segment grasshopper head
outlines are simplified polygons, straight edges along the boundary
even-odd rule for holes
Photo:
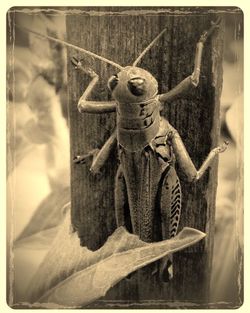
[[[158,92],[158,84],[155,78],[147,71],[141,68],[133,66],[127,66],[121,70],[118,74],[114,75],[109,79],[108,83],[108,87],[112,93],[115,100],[119,103],[139,103],[147,101],[154,98]]]

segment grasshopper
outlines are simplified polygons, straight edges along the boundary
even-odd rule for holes
[[[155,236],[155,227],[161,227],[162,239],[172,238],[177,234],[181,211],[181,185],[175,169],[175,161],[177,161],[190,182],[199,180],[203,175],[217,154],[227,150],[227,141],[212,150],[197,171],[189,155],[177,130],[164,118],[160,114],[162,106],[188,90],[198,86],[203,47],[208,37],[219,27],[220,18],[216,22],[212,22],[210,29],[202,34],[197,44],[196,49],[193,73],[168,92],[163,94],[158,94],[158,84],[155,78],[147,71],[137,66],[143,56],[163,34],[165,30],[160,33],[139,56],[131,66],[122,67],[112,61],[108,62],[117,67],[120,71],[108,80],[108,86],[114,101],[97,102],[88,100],[99,79],[98,75],[91,69],[86,67],[75,58],[71,60],[76,69],[90,76],[92,80],[78,101],[78,112],[98,113],[117,112],[117,127],[101,149],[95,149],[84,155],[79,155],[74,158],[74,162],[84,164],[89,157],[93,158],[90,170],[93,174],[97,174],[107,159],[113,146],[117,145],[120,163],[116,177],[115,196],[116,226],[123,226],[139,236],[142,241],[151,242],[158,240]],[[171,257],[167,263],[168,270],[167,281],[171,276]]]

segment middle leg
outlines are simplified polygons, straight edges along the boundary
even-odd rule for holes
[[[94,174],[98,174],[108,158],[113,148],[117,143],[117,133],[116,128],[115,130],[105,143],[101,149],[94,149],[89,152],[86,154],[82,155],[78,155],[74,157],[73,162],[77,164],[82,164],[86,163],[87,159],[93,157],[92,164],[90,168],[91,173]]]

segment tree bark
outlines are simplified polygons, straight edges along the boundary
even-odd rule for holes
[[[168,28],[164,35],[144,57],[139,65],[153,74],[158,81],[160,94],[169,90],[193,72],[195,48],[202,32],[210,28],[210,22],[216,19],[214,12],[208,8],[199,9],[163,8],[142,8],[110,7],[88,8],[80,8],[80,14],[68,11],[66,21],[68,42],[105,57],[123,66],[131,65],[143,49],[165,28]],[[207,233],[206,239],[192,247],[174,255],[175,277],[169,284],[160,284],[143,275],[143,271],[129,281],[123,281],[112,288],[105,298],[94,303],[89,307],[122,308],[143,307],[147,308],[174,307],[206,307],[211,269],[214,228],[215,202],[217,179],[217,162],[216,160],[201,180],[194,184],[188,183],[181,179],[183,194],[182,214],[179,229],[185,226],[193,227]],[[218,144],[219,130],[219,109],[222,79],[223,22],[221,27],[204,46],[200,83],[197,89],[170,104],[165,105],[163,114],[179,132],[194,163],[198,169],[210,150]],[[117,156],[115,150],[100,175],[94,178],[89,171],[89,165],[78,165],[71,163],[71,213],[73,226],[85,240],[85,245],[92,249],[98,249],[115,229],[114,188],[114,179],[117,168]],[[94,148],[100,148],[111,134],[115,124],[115,114],[79,114],[76,103],[91,79],[87,76],[75,71],[69,61],[68,66],[68,77],[71,153],[71,161],[75,155],[86,153]],[[106,100],[110,98],[106,86],[108,78],[118,70],[105,63],[82,54],[70,48],[68,52],[68,60],[73,56],[84,60],[101,78],[91,99]],[[179,169],[179,177],[184,177]]]

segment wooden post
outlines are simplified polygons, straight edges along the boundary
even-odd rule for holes
[[[66,18],[67,36],[69,42],[112,60],[122,65],[130,65],[140,53],[165,26],[168,30],[159,41],[144,57],[139,66],[151,72],[158,79],[160,92],[165,92],[192,73],[196,43],[203,31],[209,29],[210,22],[217,18],[209,9],[192,9],[160,8],[144,8],[101,7],[97,8],[82,8],[80,14],[73,14],[69,11]],[[192,184],[182,180],[183,198],[183,210],[179,229],[185,226],[194,227],[207,233],[206,239],[193,247],[174,255],[175,271],[174,279],[169,284],[156,284],[141,277],[137,280],[123,281],[113,288],[105,297],[89,307],[121,308],[136,307],[144,308],[179,307],[206,307],[211,267],[214,228],[215,198],[217,179],[217,162],[214,162],[212,167],[199,182]],[[179,132],[193,161],[198,168],[210,150],[218,144],[219,126],[219,101],[222,83],[223,26],[206,44],[204,50],[199,88],[164,108],[163,114]],[[114,179],[117,166],[117,156],[114,150],[100,177],[93,177],[89,171],[89,165],[79,165],[71,164],[72,221],[81,236],[85,237],[85,244],[92,249],[98,249],[115,229],[114,188]],[[115,114],[80,114],[77,109],[78,99],[89,83],[89,78],[75,71],[69,61],[68,73],[71,152],[71,160],[77,155],[102,146],[111,133],[115,125]],[[72,49],[68,49],[68,61],[73,56],[84,60],[99,74],[101,79],[93,95],[93,99],[104,100],[109,98],[106,86],[107,80],[117,70],[111,66],[82,54]]]

